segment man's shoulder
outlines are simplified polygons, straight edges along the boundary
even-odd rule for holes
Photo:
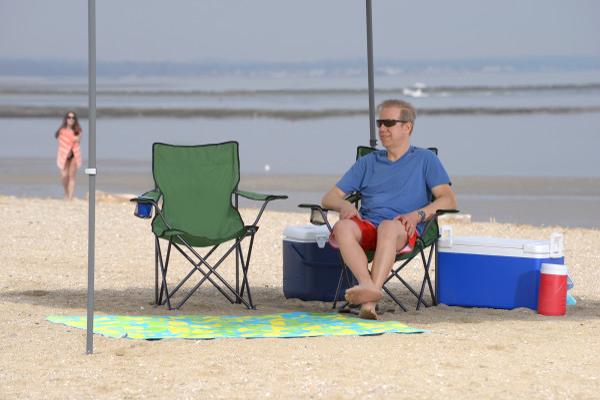
[[[413,152],[415,152],[417,154],[428,156],[435,155],[434,151],[433,151],[429,148],[424,148],[416,146],[412,146]]]

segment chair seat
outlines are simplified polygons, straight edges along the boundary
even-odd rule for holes
[[[218,238],[210,238],[202,236],[197,236],[184,231],[175,229],[165,230],[161,233],[153,232],[160,238],[170,240],[179,244],[185,244],[178,238],[181,237],[192,247],[205,247],[212,246],[245,236],[247,229],[243,227],[242,229],[234,232],[226,236]]]

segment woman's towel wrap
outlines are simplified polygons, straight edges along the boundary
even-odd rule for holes
[[[57,165],[60,170],[65,169],[65,164],[70,152],[73,151],[74,160],[78,168],[81,167],[82,162],[81,158],[79,137],[75,135],[71,129],[63,128],[59,131],[58,140]]]

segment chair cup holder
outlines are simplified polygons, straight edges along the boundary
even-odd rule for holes
[[[143,218],[151,218],[152,216],[152,204],[146,203],[137,203],[135,209],[134,214],[136,217]]]

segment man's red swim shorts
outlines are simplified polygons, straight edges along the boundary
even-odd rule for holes
[[[377,242],[377,228],[374,224],[367,220],[363,219],[358,216],[355,216],[350,219],[355,223],[356,223],[361,232],[360,246],[366,251],[375,251]],[[412,252],[418,236],[418,233],[415,229],[415,233],[409,238],[405,247],[397,252],[397,254],[402,254]],[[339,248],[338,244],[333,233],[332,233],[329,238],[330,245],[335,248]]]

